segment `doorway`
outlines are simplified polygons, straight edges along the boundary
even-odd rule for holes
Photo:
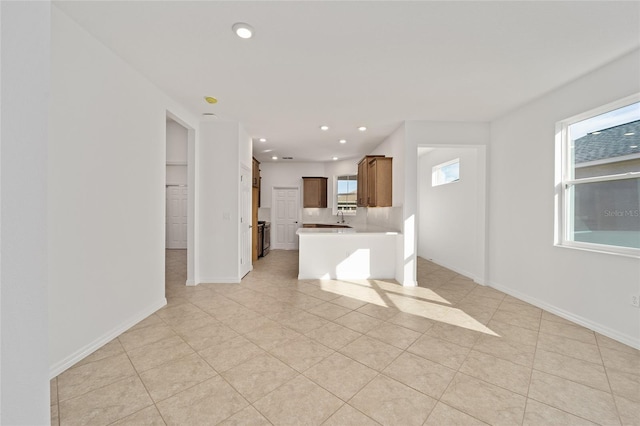
[[[486,274],[486,149],[484,145],[432,145],[418,147],[418,167],[417,171],[418,207],[417,211],[418,231],[417,255],[473,279],[476,283],[485,284]]]
[[[299,226],[300,197],[298,187],[274,187],[272,194],[272,223],[271,248],[275,249],[290,250],[298,250],[298,237],[296,233]]]
[[[166,249],[187,249],[187,214],[188,190],[186,185],[167,184],[166,189]]]
[[[175,115],[167,111],[165,122],[166,127],[165,136],[165,166],[166,170],[165,179],[166,196],[165,209],[165,249],[170,250],[178,250],[183,251],[179,258],[185,260],[186,278],[185,285],[195,285],[194,274],[195,269],[193,252],[194,244],[194,195],[195,173],[194,169],[195,149],[195,130]]]
[[[240,277],[243,277],[252,270],[252,232],[253,228],[252,213],[252,182],[251,178],[252,170],[242,165],[240,182],[241,186],[241,198],[240,221],[241,232],[240,257]]]

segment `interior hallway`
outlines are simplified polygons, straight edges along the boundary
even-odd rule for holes
[[[239,284],[215,284],[186,287],[186,250],[167,250],[166,293],[169,304],[51,381],[51,416],[53,425],[165,425],[270,425],[341,425],[564,424],[640,424],[640,352],[495,290],[475,284],[471,280],[419,258],[417,288],[406,288],[386,281],[297,281],[297,251],[274,251],[254,263],[254,270]]]

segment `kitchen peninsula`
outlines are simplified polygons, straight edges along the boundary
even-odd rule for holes
[[[351,227],[335,227],[325,224],[312,224],[312,227],[299,228],[296,233],[299,237],[299,279],[395,279],[397,246],[401,234],[397,231],[369,225],[355,225]]]

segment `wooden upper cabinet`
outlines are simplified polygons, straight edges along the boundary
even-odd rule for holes
[[[368,188],[367,184],[368,180],[368,165],[367,156],[358,163],[357,186],[357,207],[367,207],[368,203]]]
[[[328,178],[324,177],[303,177],[303,207],[308,208],[327,208],[327,182]]]
[[[392,157],[379,157],[369,160],[368,167],[368,207],[387,207],[392,206]]]
[[[381,155],[370,155],[363,158],[358,164],[357,189],[357,207],[378,207],[391,206],[392,201],[391,196],[391,170],[392,158]]]
[[[259,188],[260,184],[260,171],[259,167],[260,163],[257,159],[253,158],[252,180],[252,186],[258,188]]]

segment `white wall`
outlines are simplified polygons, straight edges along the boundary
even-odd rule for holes
[[[207,283],[240,282],[240,259],[239,255],[240,245],[240,154],[251,167],[250,147],[251,139],[246,137],[246,133],[237,122],[220,122],[200,123],[200,139],[198,155],[199,239],[199,266],[196,282]]]
[[[417,253],[418,227],[417,219],[418,211],[418,162],[417,149],[421,146],[437,146],[441,147],[454,146],[474,146],[478,148],[479,164],[483,164],[486,160],[485,148],[490,142],[490,126],[486,123],[442,122],[423,121],[406,121],[405,126],[405,148],[404,177],[405,199],[403,208],[405,221],[404,232],[405,276],[405,282],[411,283],[411,279],[415,280],[415,257]],[[478,208],[479,215],[477,219],[480,232],[478,245],[485,248],[485,240],[482,234],[486,229],[485,204],[486,193],[481,192],[478,199],[481,204]],[[484,174],[479,178],[484,180]]]
[[[187,166],[166,165],[166,183],[173,185],[188,185],[188,170]]]
[[[49,318],[50,367],[52,376],[60,372],[166,303],[164,296],[165,183],[166,119],[168,109],[191,123],[191,128],[197,128],[197,121],[142,76],[53,6],[52,19],[51,111],[48,172],[49,227],[48,232]]]
[[[188,153],[187,146],[188,133],[186,128],[172,120],[167,119],[166,124],[166,142],[167,146],[166,155],[166,159],[167,163],[172,163],[187,164],[187,157]]]
[[[310,176],[327,177],[324,163],[290,162],[262,162],[260,165],[262,181],[261,186],[261,208],[272,208],[272,187],[300,187],[300,208],[302,208],[302,176]]]
[[[637,50],[494,121],[491,126],[492,140],[490,159],[490,232],[489,236],[491,285],[630,345],[640,348],[640,309],[630,306],[630,295],[640,293],[640,263],[638,259],[565,248],[554,247],[554,143],[556,122],[640,91],[640,51]]]
[[[478,253],[477,246],[478,233],[477,212],[480,181],[478,177],[478,157],[477,150],[473,148],[437,148],[419,156],[418,171],[419,210],[418,217],[418,255],[476,280],[482,280],[482,253]],[[432,167],[457,158],[460,158],[460,180],[446,185],[432,187]]]
[[[253,143],[251,138],[242,125],[240,125],[239,128],[238,144],[239,148],[239,162],[240,166],[244,166],[252,170],[253,163],[252,156],[252,151]]]
[[[0,38],[2,43],[0,58],[0,275],[0,423],[4,425],[44,425],[50,422],[49,401],[47,315],[47,204],[46,200],[49,78],[50,74],[50,4],[46,2],[0,2]]]
[[[188,131],[186,128],[172,120],[167,119],[166,126],[166,183],[176,185],[188,185],[188,180],[187,158],[188,156]]]

